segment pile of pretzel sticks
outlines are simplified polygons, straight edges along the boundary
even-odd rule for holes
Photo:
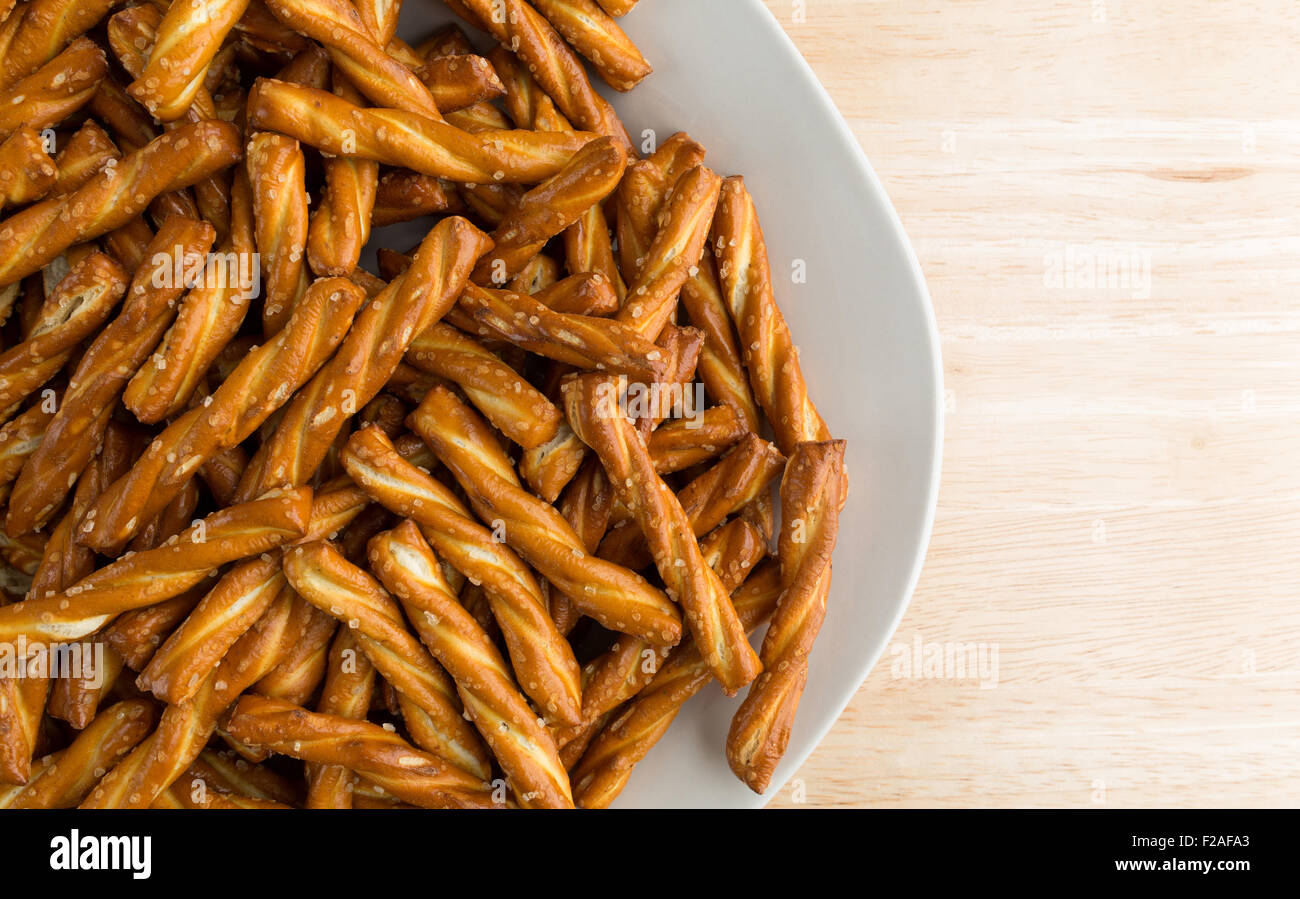
[[[640,156],[587,72],[625,92],[651,71],[616,20],[635,0],[447,0],[491,49],[485,57],[453,26],[414,46],[397,38],[395,0],[0,1],[0,551],[8,564],[0,613],[0,698],[0,807],[607,807],[688,699],[714,680],[739,701],[725,750],[733,771],[756,792],[765,789],[786,747],[828,593],[838,512],[845,498],[844,453],[811,402],[774,292],[761,228],[743,179],[715,175],[696,141],[679,133]],[[430,224],[418,247],[379,247],[374,272],[359,266],[373,228],[417,219]],[[771,620],[758,653],[747,635]]]

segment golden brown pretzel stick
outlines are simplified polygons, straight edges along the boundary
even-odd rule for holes
[[[52,596],[33,598],[0,609],[0,640],[13,641],[22,633],[31,640],[71,641],[92,633],[120,613],[161,602],[189,590],[222,564],[272,549],[281,543],[301,536],[307,524],[312,492],[306,488],[269,494],[258,500],[214,512],[165,545],[115,561]]]
[[[312,271],[318,275],[347,275],[357,266],[363,246],[368,242],[378,188],[379,168],[377,162],[353,157],[332,157],[325,160],[325,187],[320,202],[311,217],[307,243],[307,255]],[[355,102],[359,94],[346,78],[335,72],[335,92]]]
[[[42,306],[27,339],[0,355],[0,419],[9,418],[28,395],[37,390],[67,364],[76,346],[104,323],[127,288],[126,272],[106,254],[95,252],[73,267],[58,284]]]
[[[328,663],[328,648],[339,626],[331,616],[300,600],[295,607],[304,623],[301,636],[284,653],[276,666],[253,685],[251,691],[270,698],[280,699],[298,704],[308,701],[323,681]],[[261,760],[265,753],[235,744],[235,749],[250,760]]]
[[[700,537],[718,525],[729,515],[738,511],[768,489],[784,468],[785,458],[774,446],[751,432],[716,463],[677,492],[676,498],[694,535]],[[636,527],[624,526],[612,530],[599,549],[600,556],[630,567],[640,567],[650,562]]]
[[[394,38],[402,5],[401,0],[354,0],[354,5],[368,33],[372,35],[381,46],[385,46]]]
[[[153,704],[143,698],[122,701],[100,713],[65,750],[60,751],[41,772],[27,783],[23,789],[0,806],[10,808],[73,808],[81,802],[97,780],[96,773],[111,767],[147,735],[158,717]]]
[[[787,746],[795,714],[807,678],[808,656],[823,620],[831,576],[831,556],[837,534],[843,484],[844,440],[797,444],[781,485],[782,525],[778,544],[782,589],[772,624],[764,638],[761,654],[765,668],[734,716],[727,741],[727,757],[733,772],[755,792],[763,793]]]
[[[234,642],[261,616],[285,585],[280,566],[280,554],[274,552],[242,563],[229,570],[202,600],[192,614],[169,638],[153,657],[137,681],[138,687],[173,705],[187,701]],[[370,503],[369,496],[345,480],[322,486],[314,495],[310,518],[303,539],[327,539],[338,533]]]
[[[622,790],[636,765],[664,735],[684,704],[712,681],[712,674],[692,641],[676,648],[649,685],[615,716],[593,741],[573,771],[575,797],[582,808],[604,808],[609,806]],[[770,563],[760,568],[731,596],[745,630],[754,630],[772,613],[781,591],[778,565]]]
[[[301,636],[301,629],[291,629],[293,607],[300,603],[287,590],[236,643],[219,666],[205,680],[193,699],[183,705],[166,707],[161,717],[158,728],[100,781],[80,807],[87,808],[148,808],[159,794],[175,781],[201,752],[215,729],[217,721],[242,692],[274,666],[285,650]]]
[[[139,77],[147,66],[163,16],[163,10],[148,4],[125,8],[110,18],[106,29],[109,46],[127,73],[133,77]],[[213,98],[205,86],[201,86],[195,93],[192,104],[184,116],[192,121],[217,118]]]
[[[248,94],[249,126],[281,132],[334,155],[356,156],[452,180],[473,183],[526,183],[540,181],[556,174],[577,150],[592,139],[591,133],[547,134],[525,131],[485,131],[474,135],[419,114],[388,108],[362,108],[326,92],[264,78],[258,80]]]
[[[315,473],[345,421],[379,392],[403,357],[412,339],[444,314],[455,303],[475,263],[491,243],[485,234],[461,217],[446,218],[423,239],[411,268],[359,312],[347,336],[332,359],[301,389],[288,406],[275,431],[254,456],[242,478],[237,498],[255,496],[271,487],[303,484]]]
[[[388,510],[417,521],[441,558],[468,577],[482,584],[505,638],[512,665],[525,692],[550,716],[560,720],[576,720],[580,703],[578,665],[569,646],[547,614],[541,591],[529,568],[489,530],[476,522],[449,489],[399,456],[392,443],[372,425],[353,434],[342,456],[350,476]]]
[[[518,690],[508,668],[486,634],[456,599],[443,577],[439,562],[409,518],[395,529],[376,536],[369,544],[369,563],[391,593],[398,597],[420,638],[455,681],[466,710],[504,770],[513,791],[523,807],[572,808],[567,776],[549,732]]]
[[[739,442],[749,431],[731,406],[720,405],[705,410],[697,417],[680,419],[668,422],[653,431],[647,442],[657,472],[662,475],[680,471],[714,458]]]
[[[681,293],[682,302],[693,325],[704,333],[705,339],[697,365],[699,378],[716,401],[735,410],[747,430],[757,432],[760,428],[759,412],[742,358],[728,308],[722,295],[712,254],[706,250],[693,274],[687,278]]]
[[[239,35],[252,47],[265,53],[285,55],[299,52],[310,49],[314,46],[313,42],[284,24],[274,17],[261,0],[253,0],[248,5],[243,15],[234,26]]]
[[[487,29],[501,44],[514,50],[530,69],[539,83],[569,120],[581,129],[612,137],[630,148],[626,132],[610,105],[592,87],[581,62],[547,20],[523,0],[464,0],[463,6],[472,14],[471,23]]]
[[[24,784],[28,782],[32,772],[32,759],[37,749],[43,715],[50,686],[50,679],[41,668],[29,668],[20,676],[0,676],[0,781]],[[39,664],[40,659],[32,658],[27,662]]]
[[[638,693],[653,680],[670,650],[627,638],[620,638],[605,652],[584,666],[583,719],[578,725],[556,729],[555,736],[562,749],[561,756],[568,768],[572,769],[601,728],[617,707]],[[701,553],[705,561],[718,575],[724,589],[732,593],[767,552],[767,547],[758,532],[744,521],[714,530],[701,544]]]
[[[119,164],[105,168],[80,188],[64,196],[44,200],[0,222],[0,285],[7,284],[38,270],[74,243],[90,240],[129,222],[158,194],[193,183],[237,161],[239,154],[238,130],[225,122],[202,122],[173,130],[123,159]]]
[[[101,632],[103,641],[123,658],[124,665],[134,671],[142,669],[165,638],[193,609],[202,595],[202,587],[195,587],[176,597],[145,608],[130,610],[119,616]]]
[[[474,271],[475,283],[503,285],[520,272],[526,263],[539,253],[548,241],[574,223],[591,207],[601,202],[617,187],[627,163],[627,150],[610,138],[601,138],[589,143],[576,153],[560,172],[526,193],[503,219],[493,234],[495,246]]]
[[[246,696],[239,700],[228,726],[231,733],[244,742],[257,745],[306,761],[350,768],[398,798],[428,808],[460,807],[485,808],[494,804],[488,784],[428,753],[417,750],[397,735],[377,725],[333,715],[314,713],[282,701]]]
[[[60,54],[31,74],[13,84],[6,92],[7,102],[0,106],[0,137],[7,137],[24,125],[40,130],[57,124],[89,102],[107,72],[107,60],[103,51],[91,39],[79,38]]]
[[[208,66],[220,48],[226,36],[248,7],[248,0],[192,0],[169,5],[157,30],[157,36],[146,67],[128,88],[129,94],[161,121],[179,119],[193,103],[196,95],[203,87]]]
[[[102,552],[123,545],[174,496],[205,460],[243,441],[312,376],[341,341],[364,294],[361,289],[345,279],[323,279],[313,283],[281,332],[249,355],[206,401],[177,419],[154,440],[128,473],[108,489],[90,512],[95,515],[94,528],[81,533],[78,539]]]
[[[385,52],[383,46],[367,28],[353,5],[345,0],[268,0],[267,7],[277,18],[297,31],[319,42],[329,50],[332,63],[363,94],[377,106],[403,110],[441,121],[441,115],[429,90],[413,72]]]
[[[252,799],[269,800],[290,805],[299,803],[303,795],[300,786],[263,765],[249,764],[233,752],[207,749],[187,769],[222,791],[236,793]]]
[[[178,270],[206,254],[216,235],[208,224],[173,216],[165,221],[146,251],[147,260],[133,278],[120,314],[98,334],[79,362],[59,408],[42,441],[15,484],[6,519],[6,527],[17,534],[41,526],[60,503],[101,442],[113,406],[126,383],[161,338],[172,317],[178,297],[184,292],[184,278],[175,276]]]
[[[422,747],[461,769],[487,779],[491,766],[474,729],[465,722],[454,686],[418,641],[408,632],[399,606],[370,575],[345,560],[337,550],[322,541],[292,548],[285,554],[284,574],[302,598],[347,624],[355,633],[357,641],[381,676],[429,717],[432,727]]]
[[[682,175],[675,185],[665,207],[664,220],[635,278],[629,281],[626,303],[617,318],[643,335],[655,338],[669,321],[684,283],[700,260],[713,218],[722,182],[720,177],[704,166],[697,166]]]
[[[67,45],[96,25],[114,4],[113,0],[91,0],[87,2],[72,0],[38,0],[14,10],[13,16],[4,22],[6,32],[13,31],[0,41],[3,51],[0,55],[0,89],[7,88],[58,55]]]
[[[376,676],[374,667],[365,656],[349,629],[340,628],[331,647],[326,678],[317,711],[346,718],[365,719],[373,698]],[[356,777],[350,769],[336,765],[308,764],[307,769],[308,792],[306,808],[346,809],[352,807],[352,790]]]
[[[540,291],[554,286],[559,281],[560,265],[553,258],[544,254],[538,254],[528,261],[508,283],[509,290],[535,295]]]
[[[576,436],[567,422],[562,422],[554,438],[541,446],[525,451],[521,458],[519,467],[520,473],[534,492],[549,502],[555,502],[565,487],[579,471],[587,455],[586,447]]]
[[[752,199],[741,177],[732,177],[724,182],[713,229],[713,241],[723,296],[739,335],[739,341],[755,399],[771,423],[779,448],[788,455],[799,442],[828,440],[829,432],[807,392],[796,349],[783,316],[774,298],[768,258],[761,228]]]
[[[249,458],[247,453],[241,446],[235,446],[218,454],[204,464],[199,470],[199,475],[203,480],[214,500],[222,506],[231,504],[240,478]]]
[[[582,315],[603,316],[611,314],[618,310],[618,298],[612,282],[603,274],[596,272],[584,272],[561,279],[533,294],[535,299],[557,312]]]
[[[297,141],[279,134],[260,132],[252,136],[247,145],[247,164],[252,196],[257,248],[261,260],[264,288],[263,329],[268,338],[279,331],[306,290],[309,282],[305,250],[309,227],[308,202],[305,184],[305,159]]]
[[[123,393],[123,404],[143,423],[153,424],[182,411],[199,386],[206,372],[238,331],[248,311],[257,273],[251,187],[243,165],[237,167],[232,181],[229,237],[203,271],[203,280],[183,298],[172,323],[153,356],[135,372]]]
[[[446,324],[436,323],[416,336],[408,349],[406,358],[412,366],[455,382],[476,407],[511,440],[526,448],[537,447],[554,437],[563,414],[512,368],[474,339]]]
[[[117,148],[104,130],[92,120],[87,120],[72,136],[63,141],[55,157],[57,169],[56,181],[51,190],[52,195],[60,195],[77,189],[92,177],[111,159],[119,158],[120,154]]]
[[[0,501],[7,499],[11,491],[13,482],[20,474],[27,461],[40,445],[46,428],[53,418],[62,396],[57,391],[40,398],[24,411],[0,427]]]
[[[442,212],[457,214],[463,209],[459,197],[450,187],[435,177],[409,171],[395,170],[384,173],[379,180],[370,224],[377,227]]]
[[[634,425],[618,409],[617,380],[604,376],[585,375],[564,384],[566,416],[579,437],[599,455],[618,497],[634,514],[649,545],[657,567],[668,589],[682,606],[691,630],[724,689],[733,692],[753,680],[762,666],[747,641],[727,595],[715,573],[704,564],[687,516],[674,494],[654,470],[653,461]]]
[[[530,351],[576,367],[626,374],[635,379],[653,382],[662,372],[665,361],[662,351],[636,330],[621,323],[595,317],[559,313],[534,298],[509,291],[491,290],[470,284],[461,297],[460,308],[492,334]]]
[[[128,552],[137,552],[153,548],[180,531],[192,520],[192,514],[197,507],[200,496],[200,487],[197,478],[187,482],[182,490],[132,540],[128,545]]]
[[[630,165],[616,197],[615,210],[619,249],[619,259],[623,274],[629,282],[636,278],[659,230],[660,215],[671,190],[682,175],[705,160],[706,149],[684,132],[678,132],[660,145],[651,156]]]
[[[589,60],[607,83],[619,91],[629,91],[652,72],[652,68],[636,46],[617,23],[593,0],[533,0],[532,4],[577,51]]]
[[[491,64],[484,58],[473,54],[461,56],[448,56],[419,61],[414,69],[417,76],[428,88],[441,111],[447,113],[463,110],[500,97],[504,89]]]
[[[75,729],[81,730],[88,726],[98,713],[102,703],[114,688],[125,667],[125,663],[119,653],[98,639],[90,645],[97,643],[103,646],[103,664],[93,665],[88,677],[61,677],[53,681],[46,707],[47,716],[65,721]],[[92,648],[91,653],[100,651]]]
[[[602,9],[610,15],[616,17],[620,17],[630,12],[636,5],[639,0],[597,0]]]
[[[663,593],[632,572],[589,555],[580,538],[557,509],[524,491],[509,461],[486,423],[445,388],[433,388],[407,422],[430,446],[470,496],[471,503],[482,521],[500,521],[505,542],[517,551],[553,585],[565,593],[578,608],[612,630],[639,635],[668,645],[680,640],[681,626],[677,610]]]
[[[22,126],[0,144],[0,209],[12,205],[21,205],[40,198],[53,188],[57,180],[57,167],[46,151],[42,137],[30,127]]]

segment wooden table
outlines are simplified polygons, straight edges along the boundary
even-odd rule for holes
[[[830,735],[773,806],[1211,806],[1300,804],[1300,142],[1300,9],[1292,2],[1108,0],[768,0],[853,127],[903,219],[927,276],[943,338],[949,410],[942,490],[930,555],[911,606],[887,652]],[[976,643],[998,651],[997,686],[972,679],[903,677],[903,651],[921,644]]]

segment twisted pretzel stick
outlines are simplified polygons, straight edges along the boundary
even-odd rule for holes
[[[576,802],[583,808],[607,808],[622,791],[635,765],[643,759],[667,731],[685,702],[705,687],[713,678],[693,641],[676,649],[650,683],[595,738],[573,771]],[[779,568],[773,562],[759,568],[732,596],[740,620],[747,631],[755,630],[772,613],[780,593]]]
[[[374,36],[381,46],[385,46],[394,39],[402,4],[401,0],[354,0],[353,4],[368,33]]]
[[[248,453],[239,446],[234,446],[208,460],[199,470],[199,475],[204,481],[217,504],[223,506],[232,504],[235,491],[242,473],[248,462]]]
[[[722,184],[721,178],[704,166],[697,166],[680,177],[666,203],[664,223],[647,251],[646,258],[634,280],[629,282],[627,300],[617,319],[645,336],[656,338],[675,310],[678,296],[686,280],[701,258]]]
[[[430,91],[439,109],[446,113],[464,110],[500,97],[504,91],[503,85],[488,60],[482,57],[471,55],[437,57],[426,60],[416,57],[414,72]]]
[[[147,261],[135,274],[119,316],[99,333],[76,367],[61,404],[42,441],[15,484],[6,519],[6,528],[19,533],[41,526],[58,505],[99,446],[119,393],[158,341],[173,317],[176,301],[184,290],[184,279],[172,272],[208,252],[216,234],[209,224],[173,216],[166,221],[145,251]]]
[[[278,20],[260,0],[253,0],[248,5],[243,15],[235,24],[234,28],[250,46],[265,53],[276,54],[290,54],[312,49],[315,46],[313,42]]]
[[[714,458],[739,442],[749,431],[731,406],[720,405],[707,409],[695,419],[685,418],[668,422],[653,431],[647,442],[657,472],[662,475],[678,472]]]
[[[558,510],[524,490],[489,427],[447,389],[435,386],[407,422],[426,441],[466,491],[481,521],[501,521],[505,540],[582,611],[611,629],[644,637],[671,645],[680,639],[680,616],[664,594],[634,573],[588,554],[581,540]]]
[[[590,61],[605,81],[617,90],[624,92],[629,91],[653,71],[639,50],[618,24],[593,0],[533,0],[532,4],[576,50]]]
[[[106,29],[109,45],[127,73],[133,77],[139,77],[147,66],[164,12],[155,6],[145,4],[124,9],[110,18]],[[192,121],[217,118],[213,98],[205,86],[200,86],[195,93],[192,104],[184,116]]]
[[[146,737],[158,717],[153,705],[145,699],[133,699],[120,702],[100,713],[67,748],[55,755],[39,774],[29,780],[23,789],[0,805],[9,808],[74,808],[96,783],[96,774],[110,767]]]
[[[759,412],[741,355],[731,317],[719,286],[716,267],[710,252],[706,250],[693,273],[682,286],[681,299],[692,324],[706,335],[697,366],[700,379],[716,401],[735,410],[742,424],[749,430],[757,433],[760,428]]]
[[[548,715],[560,720],[575,720],[580,704],[578,665],[569,646],[547,614],[543,596],[529,568],[490,531],[477,523],[449,489],[399,456],[392,444],[374,425],[354,433],[343,453],[343,463],[353,480],[393,513],[416,521],[441,558],[468,577],[482,584],[506,641],[508,652],[522,688]]]
[[[41,308],[27,339],[0,355],[0,415],[0,419],[9,417],[26,397],[43,385],[67,363],[76,347],[106,320],[126,290],[127,278],[122,268],[104,253],[94,252],[78,263],[58,284]]]
[[[687,515],[673,493],[654,470],[653,461],[634,425],[618,409],[617,381],[605,376],[580,376],[564,384],[565,413],[576,434],[599,455],[617,495],[634,514],[668,589],[682,606],[691,630],[724,689],[733,692],[754,679],[761,667],[757,656],[750,647],[729,600],[715,573],[704,564]]]
[[[325,160],[325,189],[316,210],[311,217],[307,243],[308,262],[316,275],[346,275],[356,267],[363,248],[369,239],[379,180],[379,166],[373,161],[350,157],[332,157]],[[336,72],[334,90],[355,103],[359,95],[349,81]]]
[[[299,786],[263,765],[249,764],[233,752],[226,752],[209,749],[203,751],[188,769],[219,789],[255,799],[266,800],[287,804],[295,804],[302,799],[302,791]]]
[[[491,766],[474,729],[465,722],[454,686],[421,645],[406,629],[400,608],[370,575],[345,560],[339,552],[327,543],[317,542],[295,547],[285,555],[284,574],[301,597],[354,629],[358,643],[384,679],[428,717],[429,727],[422,746],[465,771],[487,778]]]
[[[528,183],[541,181],[557,173],[578,149],[593,138],[589,133],[547,134],[528,131],[485,131],[472,135],[450,124],[398,109],[359,107],[330,93],[262,77],[250,89],[248,103],[249,126],[280,132],[334,155],[355,156],[461,182],[478,183]]]
[[[238,129],[224,122],[203,122],[179,128],[158,138],[113,166],[105,168],[80,188],[64,196],[44,200],[0,222],[0,285],[7,284],[37,271],[74,243],[87,241],[118,228],[135,218],[154,196],[189,185],[238,160]]]
[[[305,252],[309,224],[307,195],[305,184],[305,160],[297,141],[278,134],[263,132],[253,135],[247,146],[247,166],[252,195],[256,239],[264,281],[263,331],[268,338],[279,331],[306,290],[309,282]]]
[[[141,422],[152,424],[179,413],[194,394],[206,373],[240,328],[248,311],[252,285],[245,282],[244,276],[254,277],[255,244],[252,193],[244,166],[238,166],[232,181],[229,237],[203,272],[203,282],[191,289],[181,302],[173,322],[150,360],[135,372],[123,393],[123,403]]]
[[[437,178],[414,172],[396,170],[387,172],[380,177],[376,192],[370,224],[374,228],[442,212],[453,214],[460,213],[462,206],[459,197]]]
[[[464,0],[452,8],[463,7],[471,13],[470,23],[486,29],[503,45],[514,50],[567,118],[581,129],[611,137],[628,148],[632,145],[611,106],[594,90],[579,59],[545,18],[522,0]]]
[[[156,730],[101,780],[82,804],[81,808],[146,808],[183,773],[204,748],[216,727],[217,720],[242,693],[275,665],[285,650],[301,636],[301,628],[291,628],[293,607],[300,604],[287,589],[252,627],[236,643],[218,667],[208,677],[189,703],[169,706],[163,712]]]
[[[56,392],[52,397],[48,396],[33,404],[29,408],[0,427],[0,503],[9,496],[13,482],[20,474],[27,461],[42,442],[44,433],[58,406],[61,396]]]
[[[663,351],[628,325],[600,318],[559,313],[534,298],[509,291],[490,290],[471,284],[466,287],[460,302],[461,309],[480,324],[490,329],[493,334],[527,350],[579,368],[602,370],[625,374],[637,380],[654,381],[662,373],[665,362]]]
[[[191,0],[184,3],[172,3],[167,9],[157,30],[157,36],[146,67],[127,88],[129,94],[159,120],[170,121],[181,117],[193,103],[196,95],[202,89],[209,64],[216,55],[229,32],[244,13],[249,0]]]
[[[526,449],[538,446],[553,438],[562,418],[560,411],[512,368],[478,342],[449,325],[436,323],[416,336],[406,354],[407,361],[416,368],[442,377],[460,386],[470,401],[507,437]]]
[[[79,38],[60,54],[31,74],[13,84],[6,92],[9,102],[0,106],[0,138],[6,138],[24,125],[37,131],[57,124],[89,102],[107,72],[107,59],[102,49],[89,39]]]
[[[425,237],[410,269],[361,310],[336,354],[291,401],[273,434],[257,452],[243,475],[237,497],[254,496],[273,486],[304,484],[316,471],[345,421],[375,396],[391,376],[413,338],[444,314],[456,301],[476,261],[490,245],[487,236],[462,217],[446,218]]]
[[[836,537],[843,482],[844,440],[798,444],[792,456],[781,485],[782,525],[778,544],[782,590],[772,624],[763,640],[762,653],[765,668],[734,716],[727,740],[727,757],[733,772],[755,792],[765,791],[776,766],[784,754],[808,670],[808,654],[822,624],[831,577],[831,556]]]
[[[333,715],[313,713],[289,703],[252,696],[240,698],[228,725],[230,732],[244,742],[267,747],[273,751],[306,761],[350,768],[399,799],[427,808],[465,807],[484,808],[493,806],[489,785],[432,754],[417,750],[396,734],[374,724]]]
[[[768,258],[761,228],[752,198],[740,176],[724,181],[713,229],[713,240],[722,294],[738,332],[743,356],[755,398],[770,422],[782,453],[790,454],[799,442],[829,440],[829,431],[810,399],[790,333],[774,297]]]
[[[138,671],[146,665],[161,642],[193,609],[202,595],[202,586],[197,586],[178,596],[148,607],[124,612],[102,631],[102,640],[123,659],[124,665],[134,671]]]
[[[4,24],[14,30],[7,40],[0,41],[4,51],[0,53],[0,89],[8,88],[20,79],[28,75],[59,54],[67,45],[94,27],[114,4],[113,0],[91,0],[85,3],[72,0],[38,0],[24,5]]]
[[[39,663],[39,659],[32,657],[25,661],[30,667],[20,676],[0,676],[0,781],[27,784],[32,772],[31,762],[36,750],[51,680],[44,669],[31,667],[33,663]],[[48,649],[42,649],[48,664]]]
[[[518,690],[505,663],[486,634],[450,591],[436,558],[414,523],[408,519],[395,529],[376,536],[369,543],[369,562],[387,588],[400,600],[421,639],[454,680],[469,714],[506,774],[522,807],[572,808],[567,776],[549,733]]]
[[[639,0],[597,0],[602,9],[610,15],[616,17],[620,17],[630,12],[636,5]]]
[[[412,71],[390,56],[367,28],[353,5],[345,0],[267,0],[267,8],[285,24],[325,46],[335,67],[363,94],[377,106],[403,110],[440,121],[442,117],[429,90]]]
[[[55,196],[71,192],[84,184],[92,177],[111,159],[120,158],[120,153],[104,130],[92,120],[87,120],[71,137],[65,140],[54,158],[58,173],[50,194]]]
[[[95,514],[94,527],[80,535],[79,540],[103,552],[120,546],[137,533],[141,525],[164,507],[204,461],[245,439],[315,373],[341,341],[364,294],[360,288],[345,279],[322,279],[312,284],[281,332],[246,357],[224,383],[201,405],[179,417],[158,436],[131,469],[102,495],[90,514]]]
[[[180,704],[188,700],[230,647],[267,609],[286,583],[280,569],[281,552],[273,552],[240,564],[228,571],[200,602],[195,610],[155,654],[136,682],[140,688],[171,704]],[[359,488],[342,481],[324,486],[315,493],[303,540],[329,539],[338,533],[370,504],[369,497]]]
[[[559,280],[532,294],[537,301],[560,313],[596,316],[605,316],[617,311],[619,303],[614,284],[607,276],[598,272],[583,272]]]
[[[50,717],[63,720],[75,729],[80,730],[88,726],[98,713],[101,704],[114,688],[125,667],[125,663],[120,654],[99,640],[94,641],[103,645],[103,663],[91,673],[93,677],[60,677],[52,682],[51,691],[47,701],[46,712]]]
[[[786,459],[776,448],[751,432],[709,469],[678,491],[676,498],[694,535],[702,536],[768,489],[774,479],[782,473]],[[636,527],[620,527],[611,531],[599,550],[601,556],[633,568],[650,563],[643,544]]]
[[[57,166],[45,151],[44,142],[40,135],[30,127],[22,126],[0,144],[0,209],[12,205],[21,205],[40,198],[53,188],[57,180]]]
[[[627,163],[627,150],[607,136],[588,143],[556,175],[524,194],[503,219],[492,235],[496,246],[479,264],[473,275],[474,283],[502,285],[521,271],[526,263],[539,253],[549,240],[569,227],[594,205],[600,203],[617,187]]]
[[[165,601],[190,589],[222,564],[265,551],[303,534],[310,510],[311,490],[303,489],[273,493],[255,501],[215,512],[160,547],[114,561],[53,596],[33,598],[0,609],[0,641],[16,639],[21,633],[32,639],[67,642],[94,632],[120,613]],[[93,523],[93,509],[87,513],[87,523]]]
[[[673,187],[685,172],[703,163],[706,155],[705,148],[680,131],[661,144],[650,157],[631,164],[619,189],[615,206],[620,265],[624,276],[630,282],[637,277],[660,227],[660,216]]]
[[[250,688],[259,695],[300,704],[307,701],[315,692],[324,679],[328,661],[328,648],[339,626],[331,616],[303,601],[296,604],[304,623],[301,636],[285,652],[275,667]],[[266,754],[236,744],[235,749],[251,760],[261,760]]]
[[[331,647],[325,683],[317,709],[320,713],[355,719],[364,719],[369,710],[374,693],[376,676],[374,667],[365,656],[349,629],[341,627]],[[306,808],[344,809],[352,807],[352,790],[356,777],[350,769],[336,765],[307,764],[308,791]]]

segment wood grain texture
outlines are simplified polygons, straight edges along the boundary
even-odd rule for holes
[[[890,648],[825,741],[772,806],[1294,806],[1300,803],[1300,318],[1300,81],[1300,11],[1293,3],[1129,0],[767,0],[846,116],[902,217],[929,281],[943,340],[948,412],[943,482],[931,551],[915,597]],[[982,644],[997,651],[997,678],[908,677],[904,663],[918,637],[925,644]]]

